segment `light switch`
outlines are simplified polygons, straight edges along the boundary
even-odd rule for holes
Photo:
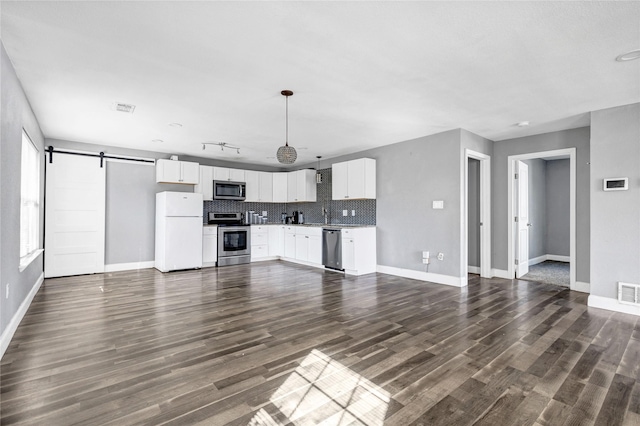
[[[348,210],[343,210],[343,211],[342,215],[344,216],[348,216]]]
[[[443,209],[444,207],[444,201],[442,200],[434,200],[432,204],[433,207],[431,208],[436,209]]]
[[[352,210],[351,215],[354,216],[355,216],[356,212],[355,214],[355,210]]]

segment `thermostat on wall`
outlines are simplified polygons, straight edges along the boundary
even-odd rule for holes
[[[605,178],[603,181],[603,187],[604,191],[609,191],[628,190],[628,178],[624,178]]]

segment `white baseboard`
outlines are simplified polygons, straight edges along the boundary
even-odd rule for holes
[[[153,268],[155,265],[155,261],[146,261],[144,262],[137,262],[125,263],[113,264],[105,265],[104,272],[112,272],[132,270]]]
[[[44,280],[44,272],[38,278],[31,290],[23,301],[0,337],[0,359],[2,358],[19,325],[27,311],[31,303],[41,286]]]
[[[508,271],[494,268],[492,268],[491,271],[491,276],[506,279],[512,279],[515,277],[510,276]]]
[[[474,266],[468,266],[468,273],[476,274],[480,274],[480,267]]]
[[[547,259],[545,260],[557,261],[561,262],[565,262],[569,263],[570,261],[570,256],[554,255],[548,254],[546,255]]]
[[[590,283],[576,281],[574,287],[570,289],[572,290],[585,293],[590,293]]]
[[[546,255],[539,256],[535,258],[529,259],[528,264],[529,262],[529,266],[532,266],[543,262],[549,260],[554,261],[565,262],[569,263],[570,261],[570,257],[568,256],[555,255],[549,254],[544,254]]]
[[[548,260],[547,255],[543,255],[533,258],[529,259],[528,263],[530,267],[531,266],[541,263],[547,260]]]
[[[433,273],[412,270],[387,266],[381,265],[377,265],[377,272],[392,275],[425,281],[457,287],[463,287],[467,285],[467,281],[466,277],[457,277]]]
[[[603,297],[601,296],[590,295],[588,298],[588,306],[597,308],[604,309],[616,312],[625,313],[640,316],[640,306],[630,305],[621,303],[616,299]]]

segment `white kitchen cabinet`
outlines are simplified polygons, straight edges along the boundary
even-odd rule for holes
[[[308,261],[308,256],[309,242],[308,243],[309,235],[304,235],[300,233],[295,233],[295,259],[297,260]]]
[[[288,200],[288,172],[277,172],[272,174],[273,198],[273,202],[280,203],[286,203]]]
[[[359,159],[338,163],[332,164],[332,200],[357,199],[376,199],[376,160],[368,158]]]
[[[246,202],[273,202],[273,180],[272,173],[259,171],[250,171],[245,171],[246,193]]]
[[[245,195],[245,202],[255,202],[259,201],[259,176],[257,171],[251,171],[247,170],[245,173],[246,190]]]
[[[169,160],[163,159],[158,159],[156,162],[156,183],[170,183],[189,184],[194,185],[199,183],[200,172],[198,163],[190,162]]]
[[[284,256],[284,225],[269,225],[268,228],[268,234],[269,256],[272,257],[279,257]]]
[[[309,169],[305,169],[287,173],[287,202],[314,202],[317,200],[316,171]]]
[[[219,180],[239,182],[245,182],[245,169],[236,169],[221,167],[214,166],[213,168],[214,176],[214,180]]]
[[[303,262],[316,264],[318,265],[322,263],[322,228],[318,227],[313,227],[295,226],[295,260]]]
[[[194,192],[203,194],[203,201],[209,201],[213,200],[213,167],[211,166],[200,165],[199,169],[200,175],[199,182],[194,188]]]
[[[268,225],[251,225],[251,261],[263,260],[269,257],[269,250]]]
[[[203,226],[203,267],[216,266],[217,258],[217,226]]]
[[[350,228],[342,229],[342,264],[346,274],[353,275],[361,275],[376,272],[376,266],[377,262],[376,253],[376,231],[375,227],[365,227],[363,228]]]
[[[284,231],[284,257],[286,258],[295,259],[296,255],[296,234],[294,226],[285,226]]]
[[[318,264],[318,265],[322,264],[322,235],[309,235],[308,261],[311,263]]]

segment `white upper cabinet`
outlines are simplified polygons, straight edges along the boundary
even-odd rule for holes
[[[194,192],[201,193],[203,196],[203,201],[209,201],[213,200],[213,167],[201,165],[200,168],[200,178],[199,183],[194,188]]]
[[[246,197],[245,201],[250,202],[273,202],[273,180],[272,173],[257,171],[250,171],[245,171],[246,193]]]
[[[332,164],[332,200],[357,199],[376,199],[376,160],[368,158],[364,158],[345,162]]]
[[[158,159],[156,162],[156,182],[161,183],[171,183],[190,184],[194,185],[199,183],[200,174],[199,165],[198,163],[190,162],[169,160],[163,159]]]
[[[288,172],[277,172],[272,174],[273,184],[273,202],[280,203],[286,203],[288,200]]]
[[[258,172],[259,174],[260,202],[273,202],[273,173],[267,172]]]
[[[315,202],[317,198],[316,176],[316,170],[305,169],[293,172],[289,172],[287,178],[287,202]]]
[[[241,169],[234,169],[222,167],[218,167],[214,166],[213,169],[214,176],[214,180],[218,180],[240,182],[245,182],[245,170]]]

